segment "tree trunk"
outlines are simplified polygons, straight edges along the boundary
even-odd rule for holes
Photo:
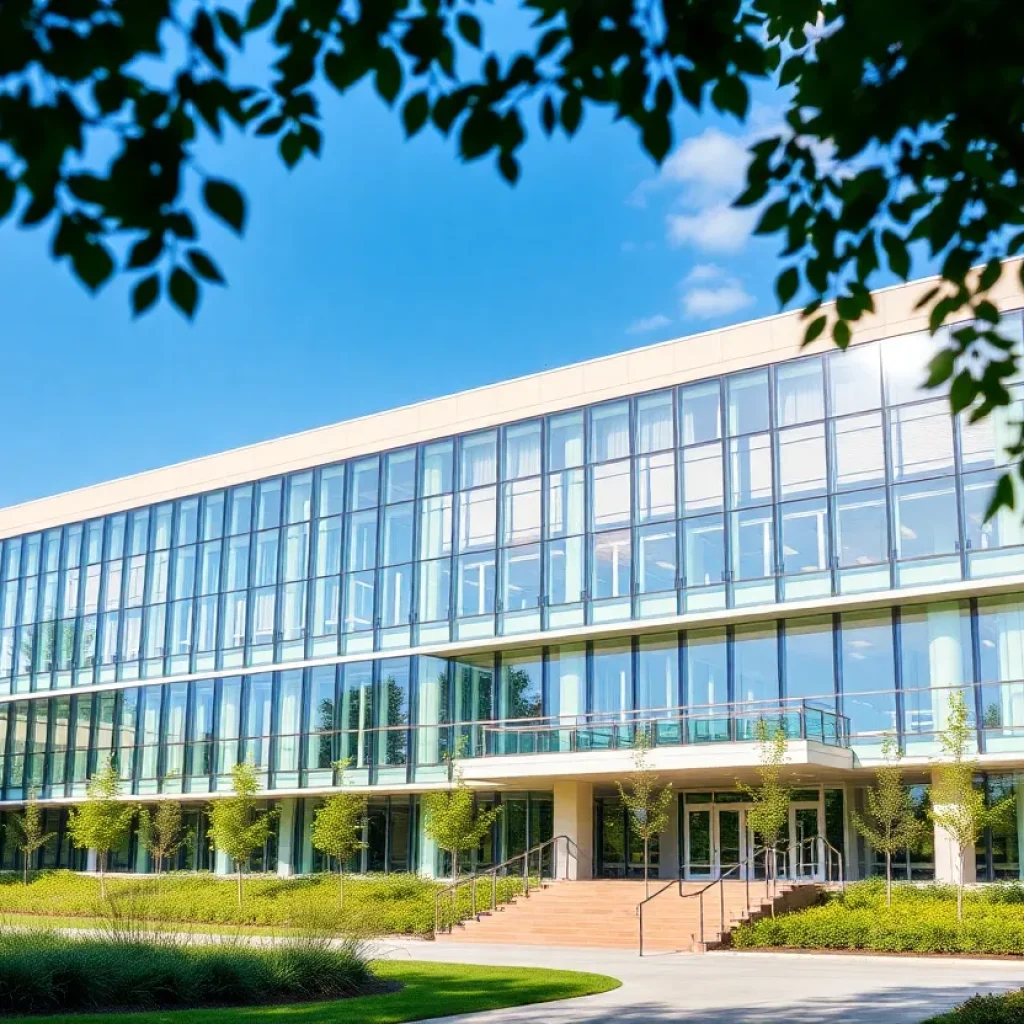
[[[105,899],[106,894],[105,889],[105,870],[106,854],[99,851],[98,858],[100,893],[101,899]]]
[[[891,909],[891,894],[892,880],[891,857],[891,852],[886,851],[885,855],[886,859],[886,903],[887,909]]]
[[[28,884],[29,862],[29,854],[25,851],[24,858],[24,883],[26,887]]]
[[[241,909],[243,904],[243,872],[242,861],[236,861],[237,873],[237,898],[238,908]]]
[[[339,909],[343,909],[344,903],[344,861],[339,856],[338,861],[339,887]]]
[[[961,845],[959,852],[959,871],[957,881],[957,913],[958,923],[962,925],[963,921],[963,904],[964,882],[966,855],[966,849]]]

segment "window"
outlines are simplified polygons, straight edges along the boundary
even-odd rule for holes
[[[819,357],[782,364],[776,367],[775,375],[776,395],[776,419],[780,427],[824,419],[823,380],[823,367]]]
[[[728,431],[731,436],[768,430],[770,421],[768,387],[768,371],[763,369],[729,376],[726,381]]]
[[[831,411],[834,417],[881,407],[881,377],[878,344],[863,344],[849,347],[846,351],[835,351],[829,354],[829,368]]]
[[[483,433],[463,437],[460,446],[460,489],[466,490],[496,483],[497,477],[496,446],[496,432],[489,431]]]
[[[766,433],[734,439],[730,443],[729,453],[730,461],[731,507],[737,508],[772,500],[772,460],[770,435]]]
[[[680,442],[686,445],[714,440],[722,437],[721,418],[721,388],[718,379],[683,387],[680,392]]]
[[[724,487],[721,442],[716,442],[709,444],[685,449],[682,454],[683,508],[684,514],[701,513],[721,510],[724,506]]]
[[[892,622],[889,614],[850,614],[841,616],[841,653],[843,710],[850,720],[850,727],[856,743],[858,737],[877,737],[877,743],[881,742],[881,733],[896,733],[896,712]]]
[[[656,394],[644,396],[637,399],[637,452],[644,453],[666,451],[674,446],[673,407],[673,397],[672,392],[667,391]]]
[[[834,708],[835,681],[832,620],[829,615],[811,618],[786,620],[784,637],[785,693],[786,698],[811,700],[815,705],[827,704]]]
[[[773,533],[773,514],[770,506],[731,513],[732,571],[734,580],[745,580],[769,577],[774,574]]]
[[[675,456],[672,451],[651,455],[641,455],[636,458],[637,517],[640,522],[674,516],[676,505]]]
[[[776,701],[779,696],[779,689],[777,632],[775,624],[768,626],[736,626],[734,641],[735,701],[750,702]]]
[[[629,416],[629,402],[623,401],[595,407],[591,412],[591,461],[602,462],[625,458],[630,455]]]
[[[683,521],[685,583],[686,587],[700,587],[720,584],[724,581],[725,565],[724,524],[722,516],[705,516]]]
[[[385,765],[403,765],[407,762],[408,744],[409,701],[409,659],[396,659],[380,661],[379,703],[377,721],[382,729],[378,749],[378,763]]]
[[[335,701],[336,669],[333,665],[311,669],[307,701],[307,767],[312,770],[330,770],[335,759],[333,751],[335,720]]]
[[[629,459],[593,467],[593,482],[592,529],[599,530],[630,523],[631,517],[630,466]]]
[[[937,401],[894,410],[890,414],[890,430],[893,478],[897,480],[948,473],[953,467],[952,425],[947,401]]]
[[[820,425],[795,427],[779,432],[779,479],[780,497],[785,498],[825,492],[827,485],[827,478],[824,435],[824,426]]]
[[[549,678],[548,689],[548,710],[551,715],[560,716],[570,716],[583,714],[586,709],[586,655],[585,644],[580,643],[550,648],[548,667]]]
[[[632,659],[630,647],[618,641],[595,641],[593,645],[593,682],[592,711],[596,713],[620,712],[632,708]]]
[[[541,470],[541,425],[539,421],[515,425],[506,428],[504,434],[505,448],[504,480],[515,480],[540,474]]]
[[[675,589],[677,572],[676,561],[676,532],[674,523],[648,525],[637,530],[637,591],[641,594],[659,593]]]
[[[379,501],[379,458],[375,456],[369,458],[360,460],[351,464],[349,487],[349,510],[356,511],[376,506]]]
[[[630,592],[631,549],[629,530],[620,530],[595,535],[593,539],[593,599],[599,599],[628,596]]]
[[[850,567],[877,564],[887,560],[889,551],[885,492],[881,490],[870,490],[837,496],[834,500],[837,556],[840,567]]]
[[[499,713],[500,717],[509,719],[524,718],[539,718],[542,713],[542,664],[540,650],[502,658],[501,675],[501,701]]]
[[[638,643],[637,707],[644,709],[657,709],[674,708],[678,706],[678,673],[679,669],[678,642],[675,633],[655,636],[641,636]]]
[[[871,413],[865,415],[853,416],[835,421],[832,427],[833,451],[835,480],[837,489],[847,489],[882,483],[885,477],[885,462],[881,414]]]
[[[955,552],[957,546],[957,511],[954,485],[951,478],[898,485],[893,490],[893,509],[897,554],[900,559],[918,558]]]

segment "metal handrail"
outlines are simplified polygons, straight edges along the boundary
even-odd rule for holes
[[[566,848],[566,878],[569,874],[569,858],[579,862],[579,849],[577,843],[569,836],[562,834],[545,841],[490,868],[470,874],[435,893],[435,912],[434,935],[442,931],[440,916],[441,901],[446,898],[450,899],[452,914],[446,930],[451,933],[457,918],[457,899],[459,889],[466,885],[470,887],[470,917],[476,918],[485,909],[495,911],[497,907],[497,881],[499,874],[512,865],[522,861],[523,895],[528,898],[530,894],[530,879],[529,870],[531,857],[536,854],[539,884],[542,885],[543,853],[549,846],[554,850],[553,865],[557,877],[558,844],[564,841]],[[490,901],[488,907],[477,909],[477,883],[481,880],[490,878]]]
[[[759,854],[768,852],[768,847],[755,850],[715,879],[710,880],[699,890],[689,893],[684,892],[685,880],[681,878],[670,882],[640,902],[637,907],[639,934],[639,955],[643,957],[644,924],[644,906],[674,886],[678,885],[680,899],[698,898],[699,927],[700,943],[704,945],[704,894],[715,886],[719,885],[720,934],[724,933],[725,904],[725,894],[723,882],[742,868],[746,868],[745,883],[745,903],[748,914],[750,909],[750,877],[754,862]],[[766,871],[766,897],[768,890],[768,880]]]
[[[799,840],[791,841],[788,845],[789,851],[799,850],[804,846],[811,843],[821,843],[824,851],[824,856],[826,883],[832,884],[832,860],[830,854],[835,856],[837,864],[838,885],[845,891],[844,861],[842,853],[823,836],[819,834]]]

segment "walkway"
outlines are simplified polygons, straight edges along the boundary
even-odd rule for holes
[[[460,1024],[700,1024],[913,1024],[948,1009],[977,992],[992,992],[1024,987],[1024,961],[750,953],[674,954],[639,958],[634,954],[617,951],[387,940],[378,944],[380,956],[492,965],[540,966],[593,971],[619,977],[623,982],[621,989],[585,999],[443,1019]]]

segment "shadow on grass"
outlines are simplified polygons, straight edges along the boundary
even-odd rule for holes
[[[47,1024],[231,1024],[253,1021],[272,1021],[276,1024],[391,1024],[572,998],[608,991],[619,986],[618,980],[601,975],[533,968],[488,967],[438,963],[384,961],[374,966],[381,980],[402,985],[398,991],[334,1001],[261,1007],[215,1008],[135,1013],[116,1013],[23,1018]]]

